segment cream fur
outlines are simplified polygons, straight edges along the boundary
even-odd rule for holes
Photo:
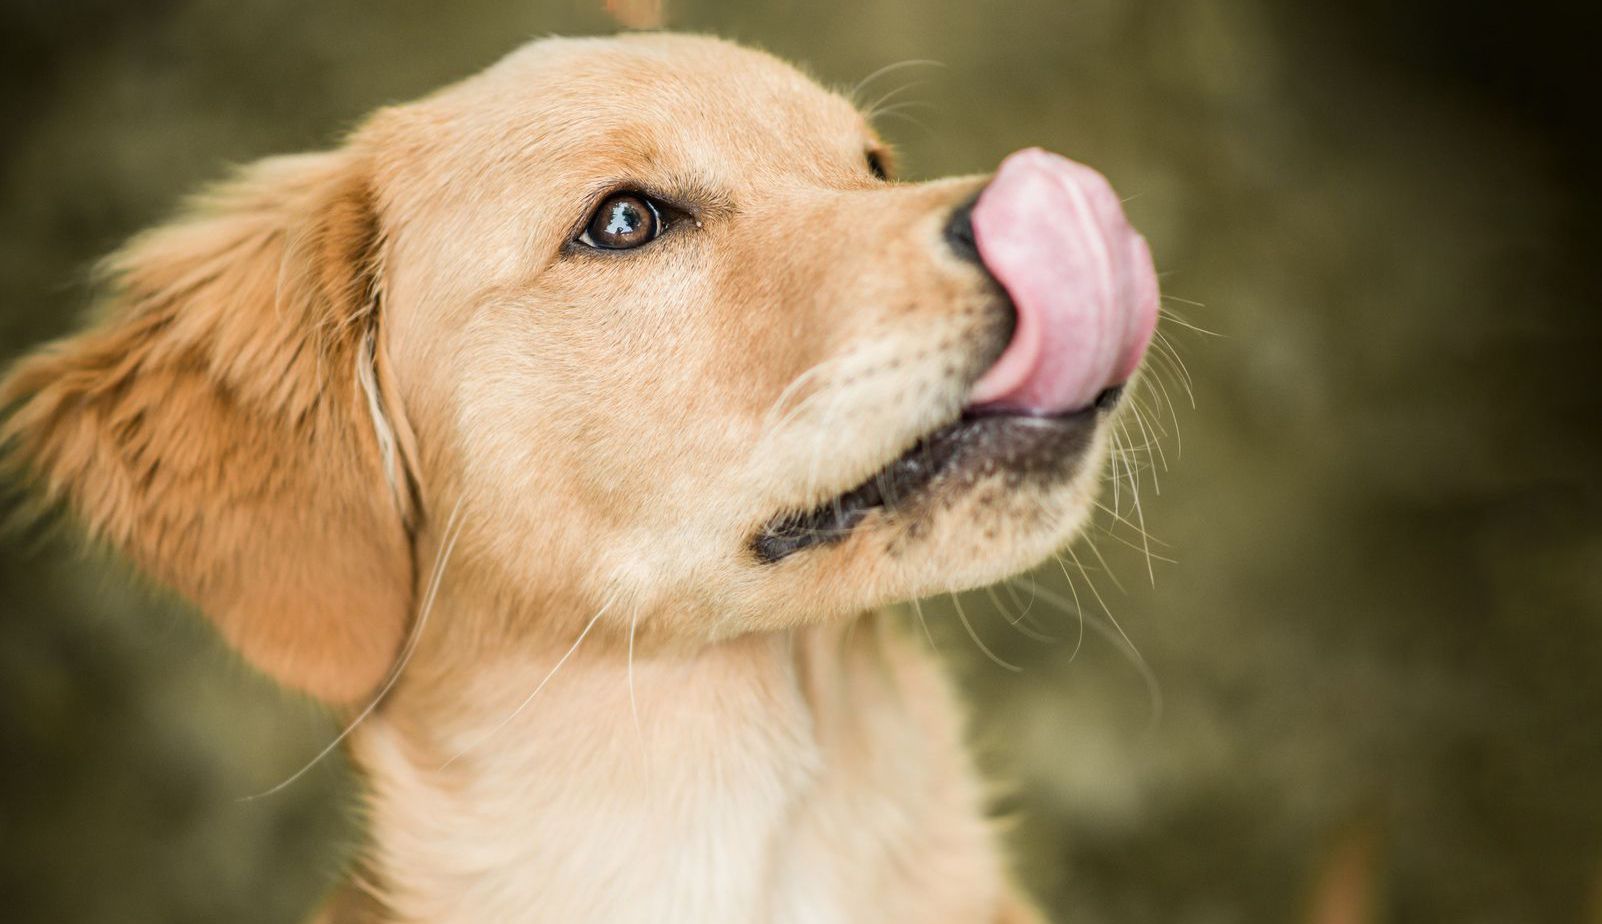
[[[918,184],[883,183],[866,169],[865,152],[884,148],[854,106],[771,57],[710,39],[659,35],[536,42],[462,84],[376,114],[335,152],[263,162],[116,257],[105,315],[88,330],[26,359],[4,384],[11,455],[102,538],[193,599],[254,664],[353,713],[388,692],[350,737],[351,754],[370,790],[370,844],[353,882],[321,915],[333,922],[1019,922],[1033,917],[1007,881],[950,693],[929,654],[873,611],[893,602],[986,584],[1030,566],[1071,538],[1089,509],[1100,439],[1079,469],[1049,484],[986,473],[911,518],[872,513],[846,540],[767,565],[752,558],[749,537],[776,512],[803,509],[848,489],[959,411],[997,319],[990,283],[941,240],[946,217],[985,182],[977,177]],[[598,255],[569,245],[597,197],[622,184],[678,201],[691,216],[640,252]]]

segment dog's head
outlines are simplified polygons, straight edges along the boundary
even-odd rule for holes
[[[114,262],[116,289],[105,321],[24,361],[6,384],[13,449],[98,532],[199,603],[246,654],[279,678],[334,700],[354,698],[382,677],[423,593],[428,561],[447,542],[507,628],[613,606],[616,623],[700,638],[796,625],[907,598],[987,583],[1032,565],[1068,540],[1090,508],[1104,421],[1140,361],[1156,317],[1151,257],[1098,174],[1043,151],[1013,154],[995,175],[909,185],[885,176],[889,156],[860,111],[773,58],[710,39],[660,35],[536,42],[473,78],[419,102],[381,111],[336,152],[266,161],[223,187],[179,222],[134,241]]]

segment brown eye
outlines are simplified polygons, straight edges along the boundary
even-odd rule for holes
[[[599,249],[618,250],[637,248],[653,240],[661,233],[662,225],[660,214],[651,200],[639,194],[626,192],[614,194],[605,199],[592,215],[585,229],[578,239],[579,243]]]

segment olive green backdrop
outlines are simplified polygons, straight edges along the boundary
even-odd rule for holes
[[[977,636],[1015,673],[980,653],[948,599],[925,604],[936,643],[971,692],[976,743],[1000,779],[1024,877],[1064,922],[1602,922],[1602,408],[1597,228],[1584,83],[1597,31],[1576,12],[1466,2],[1275,4],[1262,0],[1044,0],[997,2],[669,2],[670,24],[760,43],[844,87],[897,60],[934,59],[876,79],[866,99],[905,86],[882,121],[911,178],[988,170],[1014,148],[1041,143],[1104,169],[1153,243],[1172,309],[1216,337],[1164,322],[1193,380],[1194,410],[1175,367],[1159,374],[1179,411],[1153,406],[1168,434],[1144,465],[1140,511],[1152,540],[1110,517],[1065,565],[961,602]],[[335,728],[313,705],[277,692],[235,661],[188,610],[62,541],[28,529],[0,539],[0,920],[35,922],[294,922],[333,879],[357,838],[353,788],[336,758],[274,797],[245,802],[313,756]],[[329,144],[367,111],[468,74],[536,34],[609,31],[597,0],[9,2],[0,17],[0,360],[68,328],[87,302],[86,266],[231,163]],[[1145,660],[1143,668],[1089,592],[1092,583]],[[1117,507],[1136,520],[1127,484]]]

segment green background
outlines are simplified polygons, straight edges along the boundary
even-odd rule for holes
[[[1155,559],[1150,580],[1138,532],[1105,516],[1073,587],[1088,604],[1087,577],[1145,658],[1155,693],[1097,605],[1078,616],[1038,598],[1028,616],[1055,644],[1014,631],[1002,617],[1031,597],[1030,581],[962,600],[976,632],[1016,673],[980,655],[946,599],[926,604],[938,645],[972,696],[975,740],[990,770],[1013,785],[997,807],[1011,816],[1023,876],[1061,920],[1080,922],[1277,922],[1311,920],[1336,882],[1378,897],[1349,922],[1596,922],[1602,920],[1602,414],[1597,218],[1585,85],[1597,33],[1578,11],[1464,2],[1276,4],[1263,0],[670,2],[669,24],[761,44],[842,87],[905,58],[937,60],[882,76],[865,97],[911,83],[882,122],[911,178],[990,170],[1008,151],[1038,143],[1103,168],[1152,242],[1172,308],[1216,337],[1166,325],[1193,378],[1194,410],[1172,369],[1160,375],[1178,407],[1140,496]],[[61,540],[34,529],[0,539],[0,920],[34,922],[295,922],[334,878],[356,840],[354,790],[336,758],[277,796],[244,803],[313,756],[334,727],[313,705],[277,691],[235,661],[188,610]],[[598,2],[10,1],[0,17],[0,360],[70,327],[88,302],[87,265],[231,163],[329,144],[368,111],[469,74],[537,34],[609,31]],[[1066,597],[1064,571],[1051,562],[1033,580]]]

